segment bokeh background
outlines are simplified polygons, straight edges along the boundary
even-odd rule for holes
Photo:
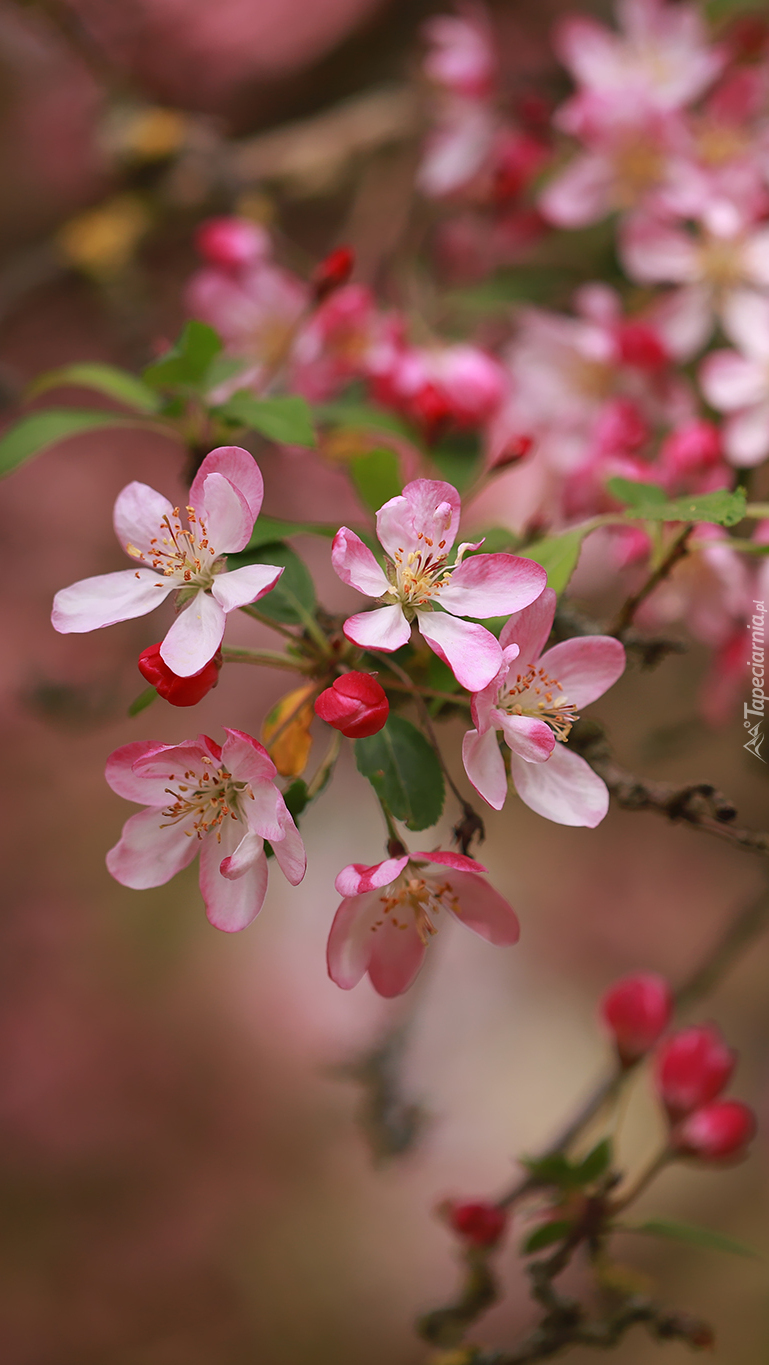
[[[380,857],[379,813],[345,757],[330,793],[303,822],[311,872],[296,892],[276,877],[260,920],[238,937],[219,934],[205,922],[193,868],[158,891],[131,893],[109,879],[103,860],[129,811],[102,781],[106,753],[146,732],[169,741],[225,722],[255,732],[282,684],[261,671],[231,668],[192,717],[159,701],[148,715],[129,721],[126,707],[142,686],[134,659],[160,632],[143,620],[89,636],[55,636],[48,621],[54,590],[82,576],[122,567],[110,526],[113,497],[134,476],[180,495],[185,471],[176,446],[121,431],[71,440],[2,485],[2,915],[0,922],[0,1358],[5,1365],[403,1365],[426,1358],[412,1328],[414,1315],[449,1299],[456,1281],[455,1251],[434,1210],[445,1195],[495,1195],[512,1179],[515,1154],[533,1150],[551,1135],[606,1062],[594,1001],[616,974],[649,967],[681,980],[763,876],[759,861],[649,815],[615,812],[593,833],[549,824],[515,801],[489,819],[484,861],[523,921],[519,948],[494,952],[458,928],[441,934],[422,984],[402,1001],[382,1002],[365,982],[348,995],[328,981],[323,958],[339,866]],[[0,387],[9,421],[25,384],[39,371],[82,358],[141,365],[178,330],[195,226],[205,214],[239,205],[279,224],[283,252],[301,268],[343,239],[356,245],[359,278],[377,283],[403,249],[420,116],[409,92],[426,0],[4,0],[0,5],[0,319]],[[736,800],[745,824],[767,825],[766,770],[743,750],[740,719],[716,733],[692,717],[704,660],[695,647],[643,676],[632,670],[595,710],[608,724],[625,765],[650,777],[713,780]],[[671,1302],[717,1322],[722,1365],[761,1365],[769,1352],[765,1266],[629,1238],[622,1254]],[[768,1251],[765,1135],[747,1163],[727,1172],[669,1171],[646,1197],[644,1209],[717,1227]],[[769,942],[763,941],[732,972],[707,1007],[742,1054],[735,1090],[769,1122]],[[428,1115],[415,1147],[388,1162],[372,1146],[371,1093],[354,1069],[398,1023],[406,1028],[399,1086]],[[355,516],[346,480],[314,455],[260,450],[270,515]],[[495,7],[511,79],[548,94],[562,89],[546,42],[557,0],[504,0]],[[511,1242],[499,1261],[511,1292],[481,1325],[482,1340],[504,1345],[533,1321]],[[625,1127],[622,1151],[636,1161],[653,1145],[657,1120],[641,1086]],[[329,569],[325,546],[301,544],[329,609],[351,600]],[[655,1347],[638,1331],[616,1353],[623,1365],[679,1359],[681,1346]],[[447,741],[458,774],[459,732]]]

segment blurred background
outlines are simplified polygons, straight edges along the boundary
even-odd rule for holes
[[[154,627],[141,620],[88,636],[55,636],[48,619],[53,592],[80,577],[122,567],[110,525],[113,498],[131,477],[180,496],[185,474],[176,445],[125,431],[81,437],[44,455],[3,484],[2,709],[4,796],[0,973],[0,1360],[7,1365],[412,1365],[426,1356],[412,1329],[415,1315],[450,1299],[456,1281],[455,1250],[434,1209],[444,1196],[495,1196],[515,1176],[515,1154],[536,1150],[560,1125],[607,1060],[594,1002],[617,974],[648,967],[680,981],[761,881],[762,864],[689,830],[616,810],[592,833],[547,823],[516,800],[488,820],[483,860],[522,918],[521,946],[495,952],[457,927],[440,935],[420,987],[401,1001],[382,1002],[365,982],[346,995],[326,978],[324,952],[340,865],[381,857],[379,813],[345,755],[328,797],[302,823],[312,871],[296,891],[275,877],[259,922],[232,938],[206,924],[193,867],[162,889],[135,894],[112,882],[103,861],[129,811],[102,780],[107,752],[147,733],[169,741],[226,723],[254,732],[282,685],[263,671],[230,669],[193,716],[158,701],[148,717],[125,717],[142,684],[134,663]],[[24,0],[0,2],[0,319],[0,391],[10,421],[25,384],[40,371],[83,358],[141,366],[178,332],[195,227],[207,214],[237,210],[275,225],[284,258],[302,271],[342,240],[356,246],[359,279],[391,289],[407,234],[421,113],[413,85],[423,20],[444,7],[414,0]],[[740,718],[716,732],[691,719],[705,658],[695,647],[642,677],[633,669],[594,710],[608,725],[625,766],[651,777],[712,780],[737,801],[744,824],[767,826],[765,770],[744,752]],[[760,1365],[769,1351],[764,1266],[628,1238],[625,1257],[669,1302],[717,1323],[722,1365]],[[680,1169],[667,1173],[645,1198],[644,1210],[714,1226],[768,1250],[765,1136],[746,1164],[719,1174]],[[742,1056],[735,1091],[769,1121],[767,939],[731,973],[700,1017],[715,1016]],[[547,44],[558,0],[501,0],[494,8],[510,88],[556,100],[565,88]],[[356,515],[347,480],[312,454],[263,449],[267,513],[329,519]],[[404,1101],[426,1111],[420,1138],[406,1154],[385,1161],[360,1062],[393,1027],[405,1026],[398,1081]],[[511,1290],[476,1335],[503,1346],[533,1322],[511,1239],[499,1262]],[[654,1144],[657,1120],[641,1084],[624,1132],[622,1152],[639,1161]],[[329,609],[345,609],[352,597],[330,572],[325,544],[301,543]],[[678,1359],[682,1346],[655,1347],[638,1331],[615,1354],[623,1365]],[[460,774],[460,730],[446,738],[454,774]],[[229,639],[257,640],[236,623]]]

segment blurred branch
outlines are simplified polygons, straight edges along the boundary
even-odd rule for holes
[[[360,1118],[375,1157],[382,1161],[402,1155],[413,1147],[426,1122],[427,1115],[422,1106],[404,1096],[402,1078],[403,1059],[408,1045],[413,1009],[408,1017],[386,1033],[380,1042],[358,1059],[339,1068],[337,1073],[359,1082],[364,1092],[360,1108]]]
[[[632,624],[636,611],[646,599],[669,574],[678,562],[687,555],[688,541],[694,528],[692,525],[686,525],[675,537],[662,559],[637,592],[629,597],[621,608],[614,624],[607,633],[621,638],[628,627]]]

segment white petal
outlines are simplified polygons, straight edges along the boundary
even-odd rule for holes
[[[257,601],[272,589],[278,581],[284,571],[283,567],[260,564],[244,566],[218,575],[214,580],[211,591],[213,596],[221,605],[225,613]]]
[[[411,628],[405,616],[401,604],[377,608],[371,611],[359,613],[349,618],[344,624],[344,632],[348,639],[364,648],[375,648],[391,652],[406,644],[410,638]]]
[[[221,473],[213,472],[205,478],[202,491],[202,503],[198,515],[204,527],[212,552],[218,556],[242,550],[248,542],[253,528],[253,521],[247,501],[241,492]]]
[[[139,550],[145,559],[152,559],[151,539],[159,537],[163,531],[163,518],[171,518],[174,510],[172,504],[162,495],[150,487],[140,482],[132,482],[123,489],[116,500],[113,515],[113,523],[116,535],[124,550],[131,546]]]
[[[570,751],[561,743],[556,743],[551,757],[544,763],[529,764],[513,753],[511,757],[511,776],[519,796],[532,810],[550,820],[564,825],[594,828],[603,819],[608,810],[609,794],[605,784],[580,756]]]
[[[211,660],[221,644],[224,632],[226,619],[224,610],[214,598],[205,592],[199,591],[186,607],[182,610],[172,625],[160,647],[160,656],[172,671],[183,678],[198,672]]]
[[[54,628],[61,633],[83,633],[147,614],[160,604],[177,585],[149,568],[119,572],[86,579],[59,591],[54,598],[52,621]]]

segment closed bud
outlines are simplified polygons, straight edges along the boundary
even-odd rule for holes
[[[220,651],[196,674],[186,677],[176,676],[160,656],[160,643],[147,647],[138,658],[138,667],[144,677],[156,690],[160,696],[175,706],[183,707],[195,705],[218,683],[222,660]]]
[[[639,973],[619,979],[604,995],[600,1004],[600,1016],[614,1038],[618,1054],[623,1065],[630,1066],[649,1052],[665,1030],[671,1017],[673,1001],[669,986],[662,976],[651,973]]]
[[[225,216],[208,219],[198,228],[195,239],[197,250],[207,263],[227,269],[239,269],[263,260],[269,253],[270,242],[268,233],[262,226],[247,219]]]
[[[728,1047],[715,1025],[695,1025],[674,1035],[660,1046],[656,1057],[655,1076],[657,1090],[670,1118],[674,1122],[706,1105],[720,1093],[729,1081],[736,1062],[736,1053]]]
[[[371,736],[382,729],[388,718],[389,704],[383,688],[371,674],[355,671],[351,671],[335,679],[331,687],[323,691],[315,701],[315,711],[320,718],[349,738],[356,739]]]
[[[489,462],[489,468],[500,470],[528,456],[534,445],[534,437],[525,433],[519,433],[509,437],[494,454]]]
[[[492,1203],[481,1201],[457,1203],[453,1201],[447,1201],[442,1209],[453,1231],[471,1246],[489,1248],[495,1246],[501,1238],[506,1228],[508,1215],[506,1210]]]
[[[316,268],[311,278],[315,298],[318,302],[325,298],[332,292],[346,283],[351,276],[355,261],[354,251],[350,247],[344,246],[331,252]]]
[[[671,1147],[679,1154],[716,1162],[723,1161],[743,1155],[747,1146],[756,1134],[756,1120],[753,1111],[744,1103],[732,1100],[716,1100],[694,1111],[672,1130]]]

